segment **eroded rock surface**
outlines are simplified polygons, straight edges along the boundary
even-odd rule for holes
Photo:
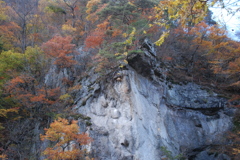
[[[120,71],[107,78],[104,82],[100,81],[97,82],[98,77],[93,77],[82,81],[83,90],[79,93],[79,97],[76,101],[78,112],[91,118],[92,125],[85,128],[90,134],[94,141],[91,146],[92,153],[96,159],[107,160],[115,160],[119,159],[134,160],[156,160],[161,159],[164,155],[160,148],[165,147],[175,155],[182,153],[188,158],[197,159],[202,159],[207,158],[211,159],[228,156],[224,155],[213,156],[208,154],[206,150],[207,146],[218,145],[224,141],[224,133],[230,129],[232,125],[232,118],[234,111],[228,108],[225,99],[218,97],[218,94],[213,92],[209,89],[193,83],[181,84],[173,84],[167,81],[161,72],[165,72],[159,66],[153,54],[149,54],[146,49],[144,53],[130,57],[129,62],[129,67],[125,70]]]
[[[158,84],[153,83],[148,79],[131,70],[119,72],[123,75],[122,81],[109,81],[98,96],[89,98],[85,105],[81,106],[81,101],[77,103],[79,113],[81,113],[91,117],[92,124],[90,134],[94,140],[92,147],[96,157],[107,160],[114,159],[129,159],[152,160],[159,159],[162,155],[160,147],[165,146],[168,150],[172,151],[174,155],[181,153],[187,153],[196,148],[203,146],[211,145],[221,143],[223,133],[231,127],[231,116],[225,113],[230,112],[222,103],[222,99],[218,99],[215,93],[209,93],[205,90],[201,90],[199,85],[193,84],[189,84],[182,86],[175,85],[170,89],[162,82]],[[186,95],[187,90],[191,90],[197,94]],[[204,110],[209,110],[210,114],[206,114]],[[203,96],[206,100],[199,101]],[[211,111],[213,108],[214,112]]]

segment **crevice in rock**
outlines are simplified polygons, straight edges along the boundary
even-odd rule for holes
[[[218,115],[218,113],[224,109],[223,107],[217,108],[194,108],[186,107],[186,109],[191,110],[198,111],[205,115],[210,116],[214,116]]]
[[[125,141],[121,143],[122,146],[127,147],[129,146],[129,142],[127,140],[123,140]]]

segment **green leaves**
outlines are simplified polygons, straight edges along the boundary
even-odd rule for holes
[[[9,78],[10,78],[12,74],[16,71],[21,71],[24,67],[24,55],[20,53],[18,53],[14,52],[10,50],[8,51],[3,51],[0,55],[0,86]]]
[[[131,20],[132,20],[138,16],[138,14],[134,12],[136,10],[136,6],[132,5],[129,3],[116,4],[114,3],[109,3],[109,5],[100,12],[98,14],[100,18],[105,18],[110,16],[113,23],[118,23],[118,19],[119,20],[122,22],[120,23],[129,24]]]
[[[47,9],[45,10],[50,11],[56,13],[66,14],[65,10],[57,6],[51,5],[45,8]]]

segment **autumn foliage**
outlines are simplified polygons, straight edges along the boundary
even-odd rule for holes
[[[42,151],[36,151],[34,156],[28,154],[33,150],[31,145],[40,143],[34,141],[34,131],[44,127],[61,114],[70,115],[62,111],[66,109],[71,110],[81,87],[81,79],[97,72],[102,78],[121,69],[128,69],[131,64],[129,60],[132,56],[143,53],[146,47],[139,43],[144,37],[155,43],[157,58],[167,69],[165,75],[178,82],[192,81],[203,85],[214,86],[223,92],[229,92],[229,103],[239,108],[240,72],[240,43],[228,38],[226,31],[213,23],[207,23],[206,16],[209,12],[210,1],[192,0],[83,0],[0,0],[0,131],[0,158],[19,159],[37,159]],[[51,141],[56,145],[48,148],[43,152],[50,159],[78,159],[84,154],[83,147],[92,140],[85,134],[79,134],[79,129],[76,121],[69,122],[64,119],[58,119],[51,124],[50,128],[46,130],[46,134],[41,136],[43,139]],[[46,74],[52,72],[52,64],[57,67],[59,83],[53,84],[52,77]],[[224,1],[214,0],[212,4],[220,2],[223,8]],[[77,52],[81,50],[86,53],[78,57]],[[234,13],[233,9],[228,11]]]
[[[34,78],[27,75],[21,75],[14,78],[9,82],[7,84],[6,89],[6,93],[11,97],[18,101],[19,104],[21,104],[21,109],[25,109],[29,111],[31,113],[36,111],[34,110],[38,110],[43,112],[50,109],[49,106],[55,104],[59,96],[59,88],[51,89],[47,89],[43,87],[42,88],[35,85],[35,80]]]
[[[48,140],[56,144],[52,147],[49,147],[42,153],[47,156],[47,158],[54,160],[65,159],[79,159],[83,157],[84,157],[85,149],[84,151],[84,146],[89,144],[92,140],[86,133],[79,133],[79,127],[76,120],[75,122],[74,120],[69,123],[68,119],[58,118],[58,120],[56,120],[52,123],[50,124],[50,128],[46,129],[45,130],[45,135],[41,135],[41,140]]]
[[[92,32],[86,39],[85,43],[87,48],[96,48],[100,47],[100,46],[104,40],[104,36],[105,36],[104,32],[99,30],[95,30],[97,31]]]
[[[68,36],[64,37],[59,36],[55,36],[47,42],[45,43],[43,43],[42,48],[45,53],[51,57],[55,58],[55,62],[53,62],[61,68],[68,68],[77,63],[76,62],[76,61],[71,59],[73,58],[73,56],[69,56],[69,54],[73,53],[75,45],[70,43],[72,42],[72,37]]]
[[[98,27],[91,33],[90,34],[86,39],[85,42],[86,48],[99,48],[103,42],[105,37],[106,37],[106,33],[105,33],[108,28],[109,22],[105,21],[104,22],[96,26]]]

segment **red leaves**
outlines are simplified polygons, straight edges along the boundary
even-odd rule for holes
[[[6,89],[7,93],[11,95],[14,99],[18,100],[19,103],[22,104],[22,107],[33,108],[38,106],[39,105],[50,105],[54,103],[58,99],[59,95],[59,88],[54,89],[38,88],[35,83],[35,79],[29,76],[25,75],[21,75],[14,78],[6,85]]]
[[[95,31],[88,36],[85,41],[86,48],[99,48],[103,41],[104,41],[103,37],[104,39],[104,33],[105,32],[99,30]]]
[[[75,45],[73,44],[71,44],[72,38],[73,37],[67,36],[68,37],[55,36],[50,40],[42,45],[42,48],[45,53],[50,56],[56,59],[54,63],[55,64],[59,66],[61,68],[68,68],[77,63],[76,62],[76,61],[71,59],[74,57],[72,56],[66,56],[69,54],[73,53]]]
[[[52,38],[52,39],[45,43],[43,43],[42,48],[46,54],[54,57],[57,57],[61,54],[65,54],[64,55],[72,53],[75,46],[76,45],[72,44],[71,45],[72,37],[68,36],[66,37],[56,36]]]
[[[86,38],[85,42],[86,48],[99,48],[104,40],[105,36],[106,36],[105,33],[108,28],[109,22],[105,21],[104,22],[96,26],[98,27]]]
[[[77,63],[75,60],[72,60],[73,56],[66,56],[65,54],[61,53],[55,61],[54,64],[58,65],[60,68],[69,68],[73,65]]]

